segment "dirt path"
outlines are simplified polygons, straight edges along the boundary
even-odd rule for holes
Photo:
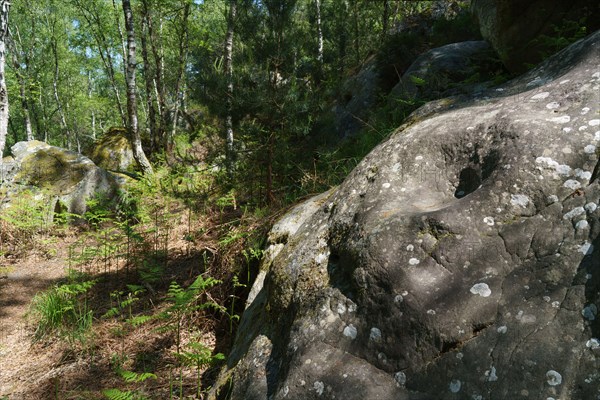
[[[51,260],[35,255],[31,255],[14,265],[10,266],[8,273],[0,277],[0,398],[7,395],[10,400],[28,399],[23,393],[42,380],[47,378],[48,371],[52,371],[55,366],[60,363],[60,353],[39,350],[39,345],[32,345],[32,328],[27,326],[26,316],[31,300],[37,293],[50,287],[66,274],[65,268],[67,258],[68,238],[56,244],[57,254]]]

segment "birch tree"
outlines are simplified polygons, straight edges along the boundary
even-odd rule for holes
[[[10,0],[0,0],[0,166],[2,163],[2,156],[5,145],[8,128],[9,109],[8,96],[5,75],[6,47],[6,42],[8,38],[8,23],[10,4]]]
[[[233,120],[232,114],[234,90],[233,79],[233,63],[234,27],[237,8],[237,0],[230,0],[228,17],[227,22],[227,31],[225,45],[225,71],[227,79],[227,94],[226,107],[227,111],[226,120],[226,147],[227,170],[230,177],[233,175],[234,160],[235,156],[234,149],[234,143]]]
[[[125,27],[127,35],[127,60],[126,76],[127,98],[128,129],[129,133],[129,138],[132,147],[134,158],[144,174],[148,175],[153,173],[153,169],[144,152],[142,147],[140,135],[138,127],[137,110],[136,85],[136,48],[134,26],[133,16],[131,8],[130,0],[123,0],[123,8],[125,20]]]

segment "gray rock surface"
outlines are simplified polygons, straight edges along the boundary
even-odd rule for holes
[[[3,195],[2,202],[4,207],[10,206],[10,202],[21,190],[32,190],[48,200],[49,219],[58,202],[70,213],[81,215],[86,211],[86,201],[96,195],[103,194],[110,197],[115,193],[121,183],[119,179],[97,166],[89,159],[80,154],[47,144],[40,141],[17,142],[11,149],[13,156],[8,162],[4,162],[2,168],[2,178],[0,182]]]
[[[349,79],[344,85],[342,89],[342,95],[338,103],[334,106],[335,124],[336,131],[341,138],[350,137],[356,134],[360,129],[364,127],[370,111],[377,104],[379,92],[378,84],[379,74],[375,60],[371,58],[362,68],[357,74]]]
[[[450,100],[428,104],[387,140],[373,150],[338,188],[296,209],[296,225],[285,234],[275,234],[270,241],[280,249],[265,262],[265,280],[256,284],[254,297],[243,315],[234,348],[216,386],[228,391],[232,400],[285,399],[478,399],[482,400],[545,399],[600,399],[600,326],[598,316],[600,297],[600,183],[589,181],[597,161],[600,138],[600,31],[560,52],[528,74],[464,103]]]
[[[397,98],[414,99],[432,99],[451,95],[455,92],[472,92],[478,89],[481,90],[487,86],[478,82],[488,81],[490,73],[489,69],[494,63],[495,55],[489,44],[484,41],[468,41],[450,44],[430,50],[418,57],[403,75],[401,81],[392,90],[391,95],[392,99]],[[469,81],[477,83],[464,83]]]
[[[600,27],[600,7],[596,0],[531,0],[527,1],[517,0],[471,0],[472,12],[478,21],[483,38],[490,42],[508,69],[513,72],[517,73],[525,71],[528,64],[536,64],[543,60],[543,53],[550,54],[557,49],[541,40],[542,35],[571,37],[574,33],[573,29],[567,29],[577,23],[587,27],[589,32]]]

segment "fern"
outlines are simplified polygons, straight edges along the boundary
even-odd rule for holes
[[[136,383],[143,382],[149,379],[157,379],[157,376],[155,374],[146,372],[144,373],[138,373],[122,369],[119,369],[117,372],[125,382],[130,383]]]
[[[111,400],[136,400],[136,398],[134,392],[130,391],[122,391],[118,389],[114,388],[112,389],[107,389],[103,391],[104,396]]]

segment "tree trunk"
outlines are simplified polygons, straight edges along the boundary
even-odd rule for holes
[[[10,36],[9,45],[12,56],[13,67],[15,71],[15,73],[19,86],[21,104],[23,112],[27,141],[30,141],[34,139],[31,120],[29,103],[26,90],[27,84],[23,69],[19,60],[18,54],[22,54],[20,53],[11,31]],[[18,27],[15,27],[17,37],[20,44],[20,36]],[[26,69],[28,64],[26,61]]]
[[[147,42],[148,32],[147,15],[149,11],[147,10],[145,0],[142,4],[142,30],[141,39],[142,51],[143,69],[144,73],[146,106],[148,110],[148,117],[146,121],[146,128],[149,134],[151,145],[151,151],[156,151],[158,148],[158,141],[156,123],[156,109],[154,105],[153,75],[148,55],[148,46]]]
[[[6,43],[8,36],[8,21],[10,5],[10,0],[0,0],[0,166],[2,163],[3,152],[5,145],[8,128],[9,108],[7,88],[5,79]]]
[[[157,144],[160,143],[164,145],[164,136],[167,117],[166,96],[164,85],[164,59],[162,49],[158,42],[157,34],[155,31],[151,11],[151,7],[148,0],[143,0],[142,4],[144,11],[151,51],[155,62],[155,75],[153,81],[156,96],[159,120],[159,121],[156,131],[156,136]],[[162,27],[162,22],[159,27],[159,31]]]
[[[226,120],[226,149],[227,171],[230,178],[233,176],[234,162],[235,158],[234,143],[233,120],[232,114],[234,90],[233,79],[233,51],[234,27],[237,8],[237,0],[230,0],[230,6],[227,24],[227,30],[225,46],[225,70],[227,78],[227,94],[226,107],[227,111]]]
[[[316,11],[317,35],[317,60],[319,63],[320,68],[323,62],[323,56],[324,46],[322,29],[321,20],[321,0],[315,0]]]
[[[179,40],[180,45],[179,48],[179,61],[176,81],[175,90],[175,98],[173,110],[172,125],[171,133],[167,142],[167,151],[169,154],[172,150],[178,120],[179,108],[183,98],[181,89],[183,80],[184,78],[185,66],[187,62],[188,50],[188,23],[190,12],[191,4],[189,0],[184,0],[185,2],[183,10],[182,27],[181,26],[182,31]]]
[[[382,38],[385,39],[387,35],[388,31],[389,17],[389,0],[384,0],[383,10],[382,21]]]
[[[136,69],[136,46],[134,32],[134,24],[130,0],[123,0],[123,8],[125,20],[125,27],[127,34],[127,63],[126,74],[128,123],[129,137],[133,152],[134,158],[144,174],[148,175],[153,173],[153,169],[144,152],[141,144],[141,140],[138,128],[137,111],[136,85],[135,81]]]
[[[53,36],[51,46],[53,53],[55,65],[54,64],[53,92],[55,100],[57,104],[57,108],[59,115],[61,127],[64,131],[66,140],[66,148],[71,150],[71,134],[69,128],[67,124],[65,113],[61,103],[58,91],[59,67],[58,52],[57,45],[55,36],[54,38]]]

